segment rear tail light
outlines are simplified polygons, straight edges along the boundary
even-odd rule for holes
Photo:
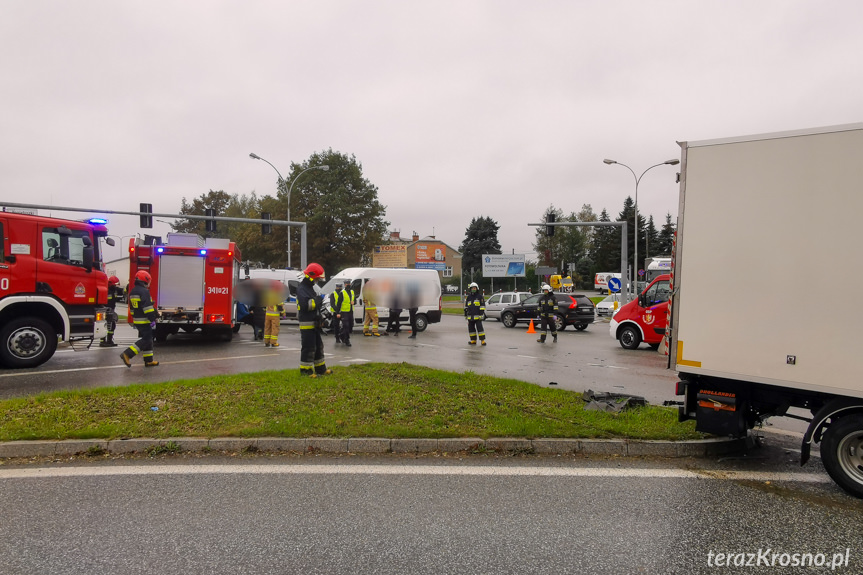
[[[209,316],[209,323],[224,323],[225,321],[225,316],[220,314],[212,314],[210,315]]]
[[[571,304],[569,305],[569,309],[577,309],[578,304],[576,299],[574,297],[570,296]]]

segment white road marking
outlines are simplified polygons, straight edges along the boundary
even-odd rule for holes
[[[830,479],[826,475],[813,473],[710,471],[696,471],[677,469],[574,468],[556,467],[519,467],[396,465],[247,465],[164,465],[93,467],[50,467],[7,469],[0,469],[0,479],[27,479],[71,477],[128,476],[153,475],[206,475],[210,474],[231,475],[247,474],[258,475],[396,475],[425,476],[502,476],[615,478],[706,479],[740,481],[775,481],[813,483],[829,483]]]

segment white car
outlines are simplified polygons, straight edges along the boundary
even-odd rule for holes
[[[485,314],[486,318],[493,318],[500,321],[501,317],[501,313],[505,308],[523,301],[533,294],[526,292],[500,292],[492,295],[486,299]]]
[[[606,317],[612,317],[617,310],[622,306],[621,302],[620,293],[615,293],[609,295],[596,304],[596,312],[597,316]]]

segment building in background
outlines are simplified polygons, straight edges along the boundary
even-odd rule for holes
[[[461,280],[462,254],[454,248],[430,235],[421,239],[415,231],[410,239],[400,237],[400,232],[396,231],[390,233],[387,244],[383,244],[374,248],[372,260],[374,267],[388,267],[422,269],[431,269],[438,272],[442,284],[459,285]]]

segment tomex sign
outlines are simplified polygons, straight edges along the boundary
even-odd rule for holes
[[[482,271],[483,277],[525,277],[526,266],[525,265],[525,254],[513,254],[509,255],[497,254],[484,254],[482,257]]]

